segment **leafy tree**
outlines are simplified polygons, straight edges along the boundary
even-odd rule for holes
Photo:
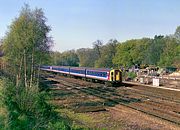
[[[113,63],[118,65],[119,66],[129,67],[129,66],[133,65],[133,58],[131,54],[132,51],[135,47],[136,41],[134,40],[131,40],[127,41],[123,43],[118,44],[117,49],[116,55],[115,56],[113,60]]]
[[[179,25],[176,29],[175,33],[174,34],[174,35],[176,39],[180,40],[180,27]]]
[[[61,53],[57,51],[53,52],[51,52],[50,56],[51,54],[51,60],[49,65],[58,65],[59,59],[61,57]]]
[[[152,40],[148,38],[141,38],[143,39],[139,39],[135,40],[135,45],[134,49],[132,49],[131,55],[133,60],[133,64],[147,64],[146,61],[147,51],[149,47],[151,42],[152,42]]]
[[[49,30],[50,32],[50,27],[46,25],[46,19],[42,10],[43,9],[39,9],[31,10],[28,5],[25,5],[25,6],[22,10],[18,18],[15,19],[10,26],[9,30],[6,35],[5,39],[3,41],[3,49],[5,54],[5,58],[7,62],[11,65],[10,69],[11,69],[12,74],[15,74],[17,78],[17,85],[22,78],[26,87],[29,85],[31,86],[33,83],[38,82],[35,77],[37,74],[38,76],[39,70],[35,67],[39,66],[45,62],[43,61],[47,61],[49,50],[52,44],[52,40],[51,39],[48,35]]]
[[[56,59],[54,61],[54,65],[67,66],[79,66],[79,59],[75,51],[76,50],[69,50],[71,51],[66,51],[62,53],[56,52],[52,55],[52,58]]]
[[[180,44],[176,47],[175,51],[175,55],[174,57],[173,64],[172,65],[178,68],[180,68]]]
[[[93,43],[93,48],[96,55],[97,59],[100,58],[101,58],[101,48],[103,44],[102,41],[98,40],[94,42]]]
[[[95,49],[84,48],[80,48],[82,49],[79,49],[76,51],[79,59],[79,66],[84,67],[94,67],[95,63],[96,59],[97,61],[97,56],[94,50]]]
[[[164,36],[160,36],[162,35],[158,36],[156,35],[152,41],[152,42],[148,48],[147,52],[145,53],[147,54],[145,62],[148,64],[155,65],[157,65],[160,59],[160,56],[163,51],[163,49],[165,46],[165,40]]]
[[[107,44],[101,47],[101,57],[96,61],[95,66],[95,67],[99,68],[103,67],[104,68],[114,67],[114,65],[112,61],[112,60],[114,57],[115,56],[117,43],[119,41],[111,39]]]
[[[118,44],[116,49],[117,51],[114,58],[113,59],[113,63],[119,66],[128,67],[129,67],[136,64],[146,64],[146,61],[147,51],[149,47],[151,42],[152,42],[152,40],[148,38],[141,38],[143,39],[139,39],[129,40],[123,43],[120,43]]]
[[[163,52],[161,53],[160,60],[158,63],[160,66],[172,66],[175,60],[178,56],[180,53],[179,51],[178,53],[177,47],[178,49],[178,45],[179,47],[180,45],[175,38],[167,37],[165,39],[165,45],[163,49]]]

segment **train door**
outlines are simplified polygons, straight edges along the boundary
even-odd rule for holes
[[[110,81],[116,81],[115,72],[116,71],[112,70],[110,72]]]
[[[111,81],[114,81],[114,73],[115,72],[111,71]]]
[[[115,70],[115,81],[119,81],[120,79],[120,71],[119,70]]]
[[[121,75],[121,71],[119,70],[111,70],[110,75],[110,81],[121,81],[121,77],[122,79]]]

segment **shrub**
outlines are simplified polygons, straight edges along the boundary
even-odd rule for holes
[[[8,125],[6,129],[15,130],[22,130],[27,129],[25,130],[38,129],[55,129],[53,128],[64,129],[69,128],[69,127],[59,116],[54,110],[52,106],[46,102],[47,93],[42,91],[42,92],[39,91],[38,86],[34,85],[30,87],[25,88],[22,84],[18,86],[16,86],[13,82],[8,79],[2,79],[1,87],[2,89],[2,94],[0,95],[2,99],[2,103],[6,106],[7,110],[7,123]]]
[[[130,79],[135,79],[133,78],[137,77],[136,73],[132,72],[128,72],[127,74],[127,78]]]

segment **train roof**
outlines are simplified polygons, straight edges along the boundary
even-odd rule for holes
[[[52,66],[50,67],[59,68],[69,68],[69,66]]]
[[[70,69],[75,69],[80,70],[87,69],[87,67],[70,67]]]
[[[102,71],[110,71],[112,69],[106,68],[87,68],[85,69],[89,70]]]
[[[70,69],[76,69],[80,70],[85,69],[90,70],[103,71],[110,71],[112,69],[106,68],[97,68],[83,67],[70,67]]]
[[[51,67],[58,68],[67,68],[80,70],[87,69],[87,70],[100,71],[109,71],[113,69],[108,68],[98,68],[84,67],[78,67],[64,66],[53,66]]]

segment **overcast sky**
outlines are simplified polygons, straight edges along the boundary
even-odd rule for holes
[[[53,50],[63,51],[85,47],[92,47],[92,43],[98,39],[102,40],[105,44],[109,39],[116,39],[121,42],[126,40],[131,39],[146,37],[153,37],[157,34],[166,35],[174,33],[177,26],[180,25],[180,0],[0,0],[0,38],[2,38],[7,30],[13,19],[18,16],[22,6],[26,3],[30,5],[31,8],[36,8],[34,7],[42,8],[48,20],[47,24],[51,26],[52,30],[50,34],[53,38],[55,43]]]

